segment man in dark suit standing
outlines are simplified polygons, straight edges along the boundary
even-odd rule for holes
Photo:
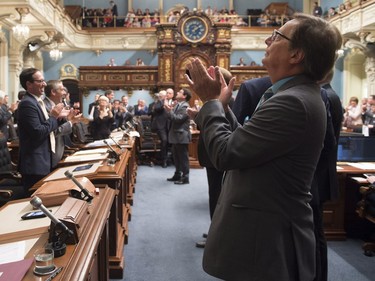
[[[22,176],[25,194],[27,194],[30,187],[51,172],[52,168],[52,154],[55,149],[54,137],[53,133],[58,127],[58,118],[64,106],[61,102],[51,109],[49,116],[45,108],[43,100],[41,98],[45,90],[46,83],[42,74],[38,69],[33,68],[29,68],[22,71],[20,75],[20,83],[25,90],[26,88],[26,94],[19,104],[18,109],[19,119],[18,123],[19,139],[19,158],[18,169]]]
[[[315,242],[312,209],[308,203],[311,199],[310,188],[324,140],[326,127],[326,110],[322,102],[318,81],[322,80],[333,67],[336,59],[336,51],[341,48],[342,38],[337,28],[328,22],[319,18],[303,14],[295,14],[293,19],[274,32],[265,42],[267,46],[263,63],[267,69],[273,86],[263,95],[255,112],[248,122],[233,129],[231,125],[235,118],[228,105],[235,79],[226,85],[218,67],[206,69],[199,59],[193,59],[187,65],[191,78],[186,77],[189,85],[204,103],[195,120],[198,126],[204,130],[204,142],[212,163],[217,169],[226,171],[223,181],[222,189],[210,228],[204,252],[203,267],[207,273],[224,280],[255,280],[270,281],[277,280],[300,281],[312,281],[315,276]]]
[[[167,168],[167,163],[168,141],[168,127],[167,129],[168,121],[168,115],[165,109],[164,110],[164,106],[166,99],[166,92],[167,91],[163,90],[158,93],[157,100],[153,104],[149,106],[149,113],[151,116],[151,130],[157,134],[160,140],[160,151],[161,165],[163,168]]]
[[[96,94],[94,100],[94,102],[90,103],[89,106],[88,110],[88,114],[93,116],[94,109],[98,104],[98,100],[100,96],[100,94]]]
[[[243,82],[240,87],[235,99],[232,110],[236,117],[239,123],[242,124],[251,117],[260,99],[263,94],[268,88],[272,86],[269,76],[266,77],[258,78],[251,79]]]
[[[169,141],[172,145],[172,152],[175,168],[175,172],[173,177],[167,179],[168,181],[172,181],[176,184],[189,184],[189,157],[188,146],[191,140],[190,125],[190,119],[187,113],[187,109],[189,106],[188,100],[189,101],[191,97],[191,92],[187,89],[184,88],[177,92],[176,97],[177,104],[173,107],[168,105],[165,103],[164,107],[168,114],[168,118],[171,122],[168,135]]]
[[[323,206],[326,201],[338,199],[339,186],[337,176],[337,156],[338,142],[343,119],[343,109],[340,99],[330,85],[333,75],[333,70],[319,83],[322,87],[322,97],[325,102],[327,109],[327,126],[324,144],[316,169],[311,188],[311,192],[313,196],[312,200],[309,204],[312,206],[314,219],[314,230],[316,242],[316,276],[314,281],[327,281],[328,277],[327,246],[323,225]]]

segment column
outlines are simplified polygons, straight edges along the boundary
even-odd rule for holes
[[[375,95],[375,57],[372,55],[371,57],[367,57],[366,59],[365,66],[365,70],[367,78],[367,81],[368,95],[366,96]]]
[[[22,53],[23,49],[21,45],[16,40],[12,39],[11,39],[9,51],[9,56],[8,60],[9,64],[9,71],[8,69],[9,77],[9,95],[11,95],[14,101],[18,99],[18,93],[20,89],[19,74],[21,73],[23,66],[23,55]]]

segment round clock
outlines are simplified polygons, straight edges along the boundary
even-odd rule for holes
[[[74,68],[70,65],[65,65],[64,68],[65,72],[69,74],[73,73],[74,72]]]
[[[208,32],[208,26],[206,22],[204,20],[197,16],[193,16],[186,19],[184,21],[181,26],[182,35],[186,40],[190,42],[195,43],[199,42],[205,38]]]

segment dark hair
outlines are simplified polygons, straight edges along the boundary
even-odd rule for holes
[[[40,70],[36,69],[37,68],[27,68],[22,71],[20,75],[20,83],[25,90],[27,90],[27,87],[26,82],[28,81],[32,83],[34,80],[33,75]]]
[[[334,66],[337,56],[337,50],[341,49],[342,42],[342,38],[338,29],[327,21],[318,17],[310,15],[298,13],[294,15],[294,19],[298,22],[291,37],[291,41],[290,45],[291,49],[301,49],[304,54],[304,62],[303,60],[304,73],[316,81],[322,80]]]
[[[22,98],[26,95],[26,91],[22,90],[21,89],[18,93],[18,100],[22,100]]]
[[[185,100],[188,101],[191,99],[192,95],[190,91],[191,90],[189,90],[186,88],[182,88],[184,96],[185,96]]]
[[[113,94],[113,90],[109,89],[105,91],[104,95],[107,96],[111,94],[112,92]]]

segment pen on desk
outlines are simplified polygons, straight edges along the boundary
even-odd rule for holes
[[[60,267],[56,269],[52,275],[48,277],[45,281],[51,281],[53,279],[62,271],[63,267]]]

